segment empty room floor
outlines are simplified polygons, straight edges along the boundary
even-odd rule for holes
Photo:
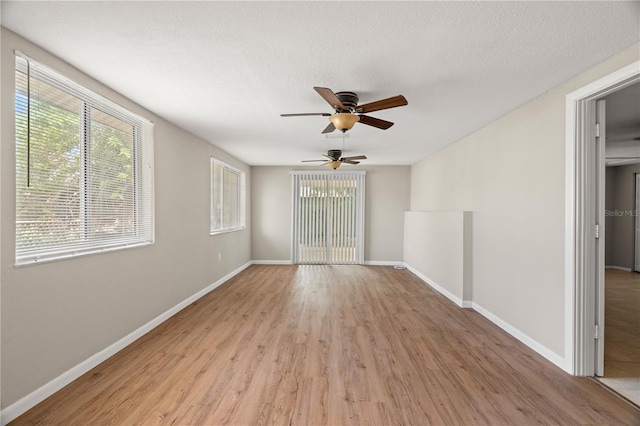
[[[607,269],[605,277],[605,358],[604,376],[600,378],[602,382],[636,404],[640,406],[640,273],[611,269]]]
[[[612,393],[593,379],[568,375],[472,310],[459,308],[407,271],[384,266],[331,266],[253,265],[54,395],[15,420],[13,424],[118,425],[150,424],[235,425],[263,424],[334,425],[365,424],[461,425],[596,424],[619,425],[640,424],[640,410]]]

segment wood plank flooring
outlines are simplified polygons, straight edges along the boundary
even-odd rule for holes
[[[571,377],[471,310],[458,308],[407,271],[381,266],[320,266],[254,265],[184,310],[119,353],[14,421],[12,425],[41,424],[64,425],[251,425],[255,424],[338,425],[469,425],[590,424],[627,425],[640,424],[640,410],[611,393],[592,379]]]
[[[605,272],[605,329],[604,376],[598,379],[602,382],[633,402],[640,406],[640,273],[608,269]]]

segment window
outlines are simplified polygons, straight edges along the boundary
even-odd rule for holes
[[[16,89],[15,93],[16,143],[16,264],[24,264],[153,243],[153,128],[151,123],[28,58],[16,52]]]
[[[245,173],[213,158],[211,160],[211,186],[212,190],[211,201],[211,234],[226,232],[245,228]]]

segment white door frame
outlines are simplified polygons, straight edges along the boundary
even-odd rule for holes
[[[635,174],[635,207],[636,211],[634,213],[636,214],[635,219],[635,240],[634,251],[635,249],[634,258],[634,266],[633,270],[640,273],[640,217],[637,212],[640,212],[640,173]]]
[[[590,142],[595,140],[595,125],[596,100],[623,88],[640,81],[640,61],[636,61],[566,96],[565,196],[565,370],[573,375],[590,376],[595,375],[595,360],[594,329],[596,314],[596,272],[595,225],[597,220],[596,213],[596,146]]]
[[[596,267],[595,276],[595,305],[594,324],[598,325],[596,332],[595,348],[594,375],[604,376],[604,359],[605,317],[604,313],[605,303],[605,251],[606,229],[605,225],[606,167],[605,160],[606,154],[605,150],[606,138],[606,100],[600,99],[595,102],[596,114],[595,120],[599,129],[595,136],[595,169],[596,181],[595,214],[596,223],[601,224],[596,232],[598,236],[595,249],[596,253],[594,266]]]

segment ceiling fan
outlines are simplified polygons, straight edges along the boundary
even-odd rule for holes
[[[326,154],[322,154],[328,159],[314,160],[304,160],[301,162],[324,162],[322,165],[328,164],[331,168],[335,170],[343,163],[356,165],[361,162],[354,160],[363,160],[368,158],[364,155],[353,156],[347,157],[342,157],[342,150],[329,150]]]
[[[281,114],[282,117],[301,116],[310,116],[317,115],[329,117],[330,123],[322,132],[323,134],[332,132],[337,129],[344,132],[351,129],[356,122],[357,122],[385,130],[391,127],[395,123],[364,115],[366,113],[408,105],[408,103],[405,97],[401,95],[396,96],[364,104],[358,105],[359,98],[356,93],[346,91],[334,93],[331,89],[322,87],[314,87],[314,90],[324,98],[331,106],[336,111],[332,114],[328,113],[305,113]]]

